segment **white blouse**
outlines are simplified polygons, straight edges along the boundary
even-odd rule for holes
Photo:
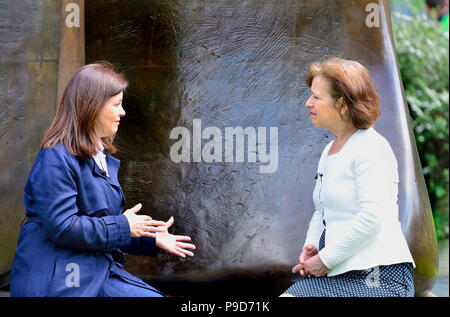
[[[106,172],[106,176],[109,177],[106,161],[106,156],[103,151],[104,151],[104,147],[101,142],[99,144],[100,148],[93,156],[94,161],[95,161],[100,169],[101,170]]]
[[[398,209],[397,200],[399,180],[397,162],[393,152],[387,140],[372,128],[364,130],[357,130],[349,139],[340,151],[331,155],[327,155],[334,141],[330,142],[322,152],[317,171],[318,175],[313,195],[315,211],[310,222],[304,246],[311,244],[318,248],[319,240],[324,228],[323,220],[325,220],[326,230],[325,247],[318,253],[322,261],[330,270],[327,276],[333,276],[353,270],[362,270],[377,266],[408,262],[414,263],[398,219]]]

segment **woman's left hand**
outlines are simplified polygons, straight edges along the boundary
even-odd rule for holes
[[[166,223],[164,231],[160,232],[156,232],[156,245],[160,248],[168,252],[179,256],[183,258],[187,256],[195,256],[192,252],[185,249],[190,249],[194,250],[196,246],[190,243],[185,243],[181,241],[191,241],[191,238],[189,236],[185,236],[173,235],[168,232],[169,227],[174,223],[174,219],[172,216]]]
[[[329,270],[323,263],[319,256],[319,254],[317,254],[305,261],[304,266],[305,274],[311,275],[317,277],[321,277],[326,275],[329,271]]]

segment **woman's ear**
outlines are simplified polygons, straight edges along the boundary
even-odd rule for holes
[[[344,97],[340,97],[338,100],[338,109],[341,115],[344,115],[347,111],[347,106],[343,98]]]

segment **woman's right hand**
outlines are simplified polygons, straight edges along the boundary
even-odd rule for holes
[[[295,273],[299,271],[302,276],[305,274],[304,267],[304,263],[310,258],[318,254],[318,252],[317,248],[313,245],[310,244],[305,246],[301,253],[299,257],[299,264],[293,267],[292,272]]]
[[[127,210],[122,214],[126,216],[130,227],[130,232],[132,237],[151,237],[156,238],[156,232],[162,232],[167,229],[165,227],[166,223],[164,221],[160,221],[152,220],[151,216],[145,215],[135,215],[142,207],[141,202],[132,208]]]

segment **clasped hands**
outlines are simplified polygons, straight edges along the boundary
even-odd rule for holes
[[[329,270],[324,264],[320,258],[316,247],[312,245],[306,245],[302,251],[299,257],[299,264],[298,264],[292,268],[292,273],[299,272],[303,276],[308,276],[309,278],[312,276],[319,277],[323,276],[327,274]]]
[[[168,252],[179,256],[183,258],[194,255],[192,252],[186,249],[195,249],[195,245],[183,242],[184,241],[191,241],[191,237],[187,236],[173,235],[168,232],[168,230],[174,222],[174,218],[172,216],[167,222],[154,220],[149,215],[137,215],[136,213],[142,208],[142,204],[140,203],[132,208],[127,210],[123,213],[127,218],[130,228],[131,237],[151,237],[156,238],[156,245],[160,248]]]

